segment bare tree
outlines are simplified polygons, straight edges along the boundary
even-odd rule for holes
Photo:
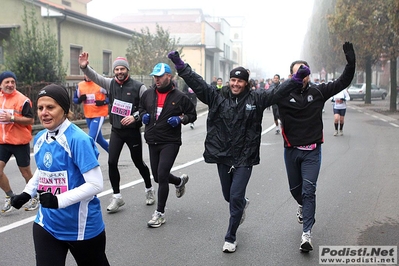
[[[151,34],[148,27],[141,29],[141,34],[133,35],[131,40],[129,40],[127,52],[127,58],[131,67],[131,71],[136,75],[148,75],[152,70],[154,66],[158,63],[169,63],[169,59],[167,57],[168,52],[174,50],[178,50],[180,54],[182,52],[182,48],[179,49],[178,46],[179,39],[177,40],[171,38],[169,32],[164,30],[157,24],[155,33]]]

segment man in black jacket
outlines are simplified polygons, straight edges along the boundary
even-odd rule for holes
[[[198,99],[207,105],[209,109],[207,121],[207,133],[205,144],[204,158],[206,163],[216,163],[221,184],[224,198],[230,205],[230,217],[229,224],[223,247],[223,252],[235,252],[237,244],[236,239],[236,233],[239,226],[244,220],[245,216],[244,211],[250,202],[245,196],[246,188],[250,178],[253,166],[259,164],[260,159],[259,154],[261,137],[263,112],[269,106],[288,96],[291,91],[302,87],[302,80],[310,74],[309,68],[303,66],[292,79],[281,85],[278,89],[268,90],[251,90],[249,83],[249,73],[245,68],[241,67],[234,68],[230,73],[229,87],[224,87],[220,93],[216,88],[205,82],[202,77],[192,71],[191,67],[182,61],[178,52],[172,51],[168,55],[174,64],[179,75],[194,90]]]
[[[289,96],[278,102],[278,107],[281,121],[282,133],[284,141],[284,156],[287,174],[291,193],[298,204],[297,217],[298,222],[303,225],[303,230],[300,247],[300,251],[307,252],[313,250],[311,239],[311,229],[315,222],[316,193],[316,186],[321,164],[321,145],[323,142],[323,130],[322,113],[325,101],[351,84],[355,71],[355,55],[352,43],[346,42],[343,46],[343,50],[346,56],[347,64],[341,76],[333,82],[316,85],[310,83],[309,77],[304,79],[302,87],[292,92]],[[308,66],[306,61],[299,60],[292,63],[290,67],[290,73],[295,75],[300,67],[304,65]]]
[[[161,226],[165,221],[165,207],[169,192],[169,183],[174,184],[176,188],[176,196],[179,198],[183,196],[185,192],[185,185],[189,179],[188,175],[184,174],[178,177],[170,173],[172,167],[177,156],[182,143],[181,136],[181,124],[193,123],[197,118],[195,106],[192,102],[184,93],[177,89],[172,81],[171,69],[168,64],[160,63],[154,67],[153,72],[149,75],[153,76],[155,82],[153,86],[144,92],[140,100],[140,114],[142,121],[145,125],[145,132],[144,136],[149,148],[150,163],[155,182],[159,184],[158,191],[158,201],[157,208],[152,216],[152,218],[147,224],[149,227],[156,228]]]
[[[146,204],[151,205],[155,203],[155,196],[150,177],[150,172],[148,166],[144,163],[142,155],[142,139],[140,129],[142,125],[138,110],[140,98],[147,89],[145,85],[131,78],[129,74],[129,65],[126,59],[122,57],[118,57],[113,63],[112,67],[114,74],[114,78],[107,78],[97,73],[92,68],[87,67],[89,63],[88,59],[89,57],[88,53],[84,52],[79,56],[79,63],[83,73],[91,79],[95,83],[108,91],[109,101],[109,119],[112,126],[109,144],[109,153],[108,157],[109,177],[113,191],[113,195],[110,203],[107,208],[107,212],[117,212],[125,203],[120,192],[120,174],[118,168],[118,161],[124,144],[126,143],[129,149],[132,160],[139,171],[145,183]]]

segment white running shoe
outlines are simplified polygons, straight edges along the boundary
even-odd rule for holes
[[[240,221],[240,225],[245,221],[246,215],[246,210],[248,207],[250,202],[248,198],[245,197],[246,202],[244,208],[242,216]]]
[[[149,189],[146,193],[146,205],[153,205],[155,202],[155,190],[153,188]]]
[[[185,193],[185,185],[188,181],[189,179],[188,175],[184,174],[180,177],[182,180],[181,184],[180,186],[176,186],[176,194],[177,198],[181,198]]]
[[[11,198],[10,196],[6,196],[5,199],[5,203],[2,209],[1,210],[2,213],[4,213],[8,212],[12,210],[11,202]]]
[[[313,246],[311,242],[311,237],[310,233],[305,233],[305,231],[302,235],[301,240],[300,251],[304,252],[308,252],[313,250]]]
[[[302,209],[302,205],[298,205],[297,214],[296,213],[298,223],[301,224],[303,224],[303,216]]]
[[[25,208],[25,211],[32,211],[37,209],[39,205],[39,200],[37,196],[32,198],[28,201],[28,202]]]
[[[155,210],[154,214],[152,215],[152,219],[147,223],[148,227],[154,228],[158,228],[159,227],[166,222],[165,218],[165,214],[162,213]]]
[[[124,200],[122,198],[118,198],[112,197],[111,199],[111,203],[108,205],[107,210],[109,212],[114,213],[112,212],[116,212],[120,209],[119,208],[125,204]]]
[[[223,246],[223,252],[228,253],[234,253],[236,250],[237,244],[236,240],[234,243],[231,243],[226,241]]]

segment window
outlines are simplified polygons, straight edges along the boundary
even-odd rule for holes
[[[81,75],[79,63],[79,61],[78,59],[80,54],[82,50],[81,47],[70,47],[70,75]]]
[[[62,0],[62,4],[66,6],[71,7],[71,2],[69,1]]]
[[[112,56],[111,52],[104,51],[103,54],[103,75],[106,76],[111,76],[113,74],[111,70]]]

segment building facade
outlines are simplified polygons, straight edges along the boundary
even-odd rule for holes
[[[242,64],[242,43],[237,42],[234,36],[238,36],[236,32],[226,19],[219,17],[212,17],[204,14],[201,9],[146,9],[130,14],[124,14],[113,19],[112,23],[138,32],[142,29],[148,28],[151,33],[154,33],[157,25],[169,32],[171,38],[174,38],[179,41],[178,45],[183,48],[182,59],[190,63],[191,67],[209,83],[211,82],[213,77],[220,77],[226,82],[229,78],[229,71],[236,66]]]
[[[87,16],[87,4],[91,0],[55,0],[51,1],[39,0],[1,0],[2,10],[8,10],[0,15],[0,65],[4,65],[5,61],[5,53],[14,51],[4,51],[2,44],[4,40],[8,41],[10,37],[10,33],[13,29],[23,32],[24,28],[23,16],[25,6],[28,13],[31,8],[35,11],[37,23],[46,25],[49,23],[51,32],[56,36],[59,48],[63,51],[62,65],[67,68],[67,74],[66,78],[67,84],[74,83],[82,80],[82,73],[79,68],[78,59],[79,54],[83,51],[87,51],[90,55],[90,64],[97,72],[107,76],[112,75],[112,71],[111,66],[114,59],[119,56],[126,56],[126,50],[128,46],[128,40],[131,39],[132,35],[137,33],[131,30]]]

